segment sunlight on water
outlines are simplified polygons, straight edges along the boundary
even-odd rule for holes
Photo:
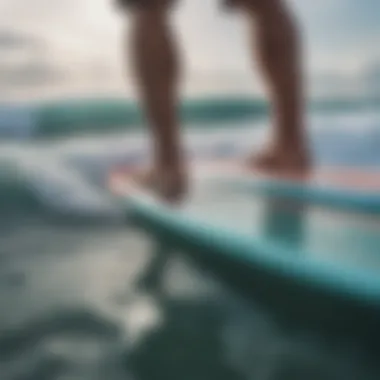
[[[0,221],[0,301],[3,306],[0,318],[0,377],[5,379],[99,380],[140,379],[251,379],[264,380],[377,379],[379,372],[361,347],[352,343],[330,340],[313,331],[279,326],[274,316],[257,305],[248,303],[210,274],[176,251],[166,252],[157,259],[160,249],[154,241],[124,225],[120,212],[105,191],[105,178],[110,166],[146,159],[147,142],[141,134],[113,132],[104,136],[93,135],[46,140],[16,139],[1,142],[0,159],[0,196],[6,220]],[[207,209],[197,202],[187,211],[199,216],[201,211],[214,223],[261,236],[276,236],[283,245],[302,245],[313,259],[329,261],[376,270],[380,264],[371,245],[377,246],[377,234],[366,233],[367,248],[351,231],[358,233],[354,218],[347,220],[338,214],[332,219],[318,209],[309,210],[306,223],[289,222],[289,214],[274,210],[259,197],[250,199],[229,195],[230,204],[226,204],[226,193],[220,192],[219,197],[203,192]],[[374,143],[380,138],[379,117],[372,113],[353,115],[313,115],[312,139],[314,151],[321,162],[355,164],[370,166],[380,163],[379,151]],[[191,154],[207,156],[238,156],[265,139],[265,120],[252,129],[253,122],[247,120],[228,129],[205,131],[200,128],[187,132],[188,149]],[[297,230],[305,224],[309,232],[301,240]],[[239,212],[239,223],[232,222],[231,214]]]

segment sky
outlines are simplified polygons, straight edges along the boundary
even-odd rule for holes
[[[113,0],[0,0],[0,97],[44,96],[83,92],[120,93],[132,91],[128,61],[128,51],[124,46],[127,23],[113,6]],[[369,65],[380,61],[380,24],[377,19],[380,12],[380,0],[289,0],[303,27],[305,44],[307,73],[322,86],[333,87],[344,82],[345,78],[357,75]],[[185,64],[186,85],[190,90],[249,91],[260,92],[262,87],[256,70],[252,71],[255,66],[249,51],[246,25],[240,15],[222,13],[216,0],[181,0],[173,17]]]

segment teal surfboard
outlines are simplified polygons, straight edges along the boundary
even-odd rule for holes
[[[249,175],[238,170],[232,165],[218,165],[211,168],[203,165],[195,169],[190,198],[179,206],[168,206],[141,190],[132,186],[127,174],[113,176],[113,193],[132,221],[157,239],[174,248],[187,252],[206,268],[226,279],[229,284],[255,301],[275,310],[275,315],[288,323],[299,326],[304,324],[342,335],[356,334],[365,338],[366,344],[377,346],[378,321],[380,316],[380,220],[373,212],[380,203],[374,189],[379,181],[376,173],[351,172],[349,179],[348,171],[340,170],[338,175],[336,170],[307,181],[266,178],[262,176]],[[352,185],[360,177],[362,182],[356,186]],[[320,183],[312,182],[319,177]]]

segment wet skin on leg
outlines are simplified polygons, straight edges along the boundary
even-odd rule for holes
[[[170,23],[170,12],[172,5],[172,1],[156,0],[142,0],[140,5],[135,5],[131,10],[133,22],[132,43],[132,56],[134,60],[133,65],[136,75],[141,104],[152,130],[154,149],[154,162],[152,170],[145,175],[143,181],[148,185],[153,187],[163,199],[174,200],[180,199],[186,191],[186,173],[181,141],[178,111],[179,96],[178,91],[180,80],[177,48],[175,39]]]
[[[247,16],[251,27],[252,45],[252,53],[256,52],[262,75],[266,84],[271,107],[272,124],[274,128],[272,140],[268,148],[261,154],[252,156],[250,163],[254,168],[279,174],[290,175],[304,174],[309,168],[309,154],[305,127],[304,92],[301,40],[301,35],[295,18],[291,11],[283,0],[232,0],[242,9]]]
[[[170,12],[172,4],[171,0],[129,0],[133,23],[132,45],[133,49],[134,65],[141,102],[149,123],[152,128],[155,161],[153,171],[149,176],[149,181],[160,195],[169,200],[181,198],[186,191],[186,173],[181,140],[178,114],[179,90],[180,82],[178,56],[175,39],[170,24]],[[305,133],[303,95],[303,79],[298,28],[294,18],[283,0],[227,0],[227,4],[242,11],[247,17],[252,35],[256,37],[257,49],[252,45],[252,54],[257,50],[262,73],[267,86],[271,105],[274,128],[274,138],[269,150],[262,155],[251,160],[252,165],[266,171],[283,172],[299,172],[308,168],[308,156]]]

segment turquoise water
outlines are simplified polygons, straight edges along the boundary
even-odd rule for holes
[[[311,331],[294,329],[289,331],[277,325],[272,316],[257,306],[247,303],[217,280],[201,270],[179,253],[158,264],[154,259],[155,244],[144,236],[124,227],[57,226],[38,220],[25,219],[9,229],[1,238],[0,300],[2,305],[0,341],[0,366],[3,379],[64,379],[68,378],[93,379],[172,379],[177,378],[274,379],[338,379],[377,379],[377,369],[362,350],[353,343],[330,341]]]
[[[147,159],[148,144],[142,132],[113,131],[49,139],[35,139],[32,134],[21,133],[0,142],[0,264],[0,379],[150,379],[251,379],[266,380],[309,379],[379,379],[379,370],[359,345],[341,341],[332,341],[313,332],[299,329],[287,330],[277,325],[274,316],[228,290],[223,283],[201,270],[179,252],[160,261],[155,260],[156,243],[124,223],[121,211],[110,199],[105,191],[105,174],[115,164]],[[216,206],[225,199],[221,192],[220,199],[209,199],[206,204],[216,212],[207,212],[209,220],[230,226],[232,212],[246,215],[233,227],[264,236],[270,234],[285,244],[307,244],[308,251],[319,259],[377,270],[379,263],[376,255],[358,254],[363,245],[349,231],[357,229],[358,220],[337,215],[332,219],[318,209],[309,210],[306,218],[292,214],[293,223],[278,223],[279,209],[257,197],[237,199],[217,215]],[[375,166],[379,164],[380,116],[372,111],[311,114],[313,151],[320,162],[350,165]],[[206,156],[242,154],[263,141],[267,122],[246,116],[230,124],[230,128],[208,128],[208,124],[194,120],[187,125],[186,138],[189,154]],[[290,214],[284,211],[283,220],[289,221]],[[337,244],[347,250],[337,251],[333,248]]]

